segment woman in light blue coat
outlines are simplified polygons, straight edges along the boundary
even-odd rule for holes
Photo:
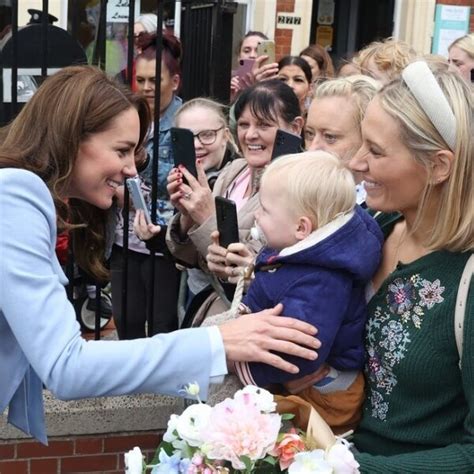
[[[291,372],[298,370],[274,353],[281,352],[313,359],[319,342],[313,337],[315,328],[292,319],[279,317],[281,306],[261,313],[260,317],[246,316],[219,327],[186,330],[133,341],[86,341],[82,338],[72,305],[68,301],[64,287],[67,281],[56,258],[55,249],[57,230],[69,229],[74,237],[76,261],[83,269],[97,278],[105,278],[107,274],[104,259],[106,211],[111,205],[116,189],[126,178],[136,175],[134,158],[148,130],[149,111],[145,101],[112,81],[97,69],[87,66],[77,66],[64,69],[45,81],[36,94],[9,126],[1,131],[0,166],[0,412],[9,409],[8,418],[11,423],[46,444],[47,439],[43,413],[42,388],[43,383],[59,398],[66,399],[147,392],[178,395],[186,383],[198,381],[206,398],[209,382],[227,373],[227,364],[236,361],[262,361]]]

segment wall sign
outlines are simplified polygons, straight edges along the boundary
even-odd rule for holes
[[[282,29],[294,29],[300,27],[302,24],[302,17],[294,13],[281,12],[283,13],[277,13],[277,20],[276,24],[277,28]]]
[[[470,7],[437,4],[436,6],[435,21],[435,27],[432,46],[432,53],[448,57],[448,48],[453,41],[469,32],[469,27]]]
[[[317,23],[321,25],[332,25],[334,22],[335,0],[320,0],[319,2],[317,18]]]

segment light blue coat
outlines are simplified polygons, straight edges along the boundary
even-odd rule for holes
[[[189,329],[145,339],[125,341],[86,341],[82,339],[73,307],[67,299],[64,286],[67,280],[56,258],[56,215],[51,194],[43,181],[36,175],[28,171],[13,169],[0,169],[0,413],[9,407],[9,422],[43,442],[47,441],[42,398],[42,382],[60,399],[76,399],[86,397],[148,392],[179,395],[186,383],[197,381],[200,385],[202,397],[206,398],[210,376],[226,373],[222,339],[215,337],[217,328]]]

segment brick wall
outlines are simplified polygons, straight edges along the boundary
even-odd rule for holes
[[[449,5],[466,6],[470,6],[471,8],[470,23],[470,32],[474,32],[474,11],[473,0],[437,0],[436,3],[438,4]]]
[[[36,442],[27,440],[23,441],[1,442],[0,447],[0,474],[52,474],[79,473],[124,474],[124,453],[138,445],[147,457],[147,461],[150,462],[162,436],[156,433],[141,433],[135,434],[88,436],[61,438],[50,438],[48,447]]]
[[[275,46],[276,60],[278,61],[283,57],[291,54],[291,47],[293,35],[293,31],[291,29],[287,29],[275,28]],[[287,12],[291,13],[294,12],[295,6],[295,0],[277,0],[276,12]]]

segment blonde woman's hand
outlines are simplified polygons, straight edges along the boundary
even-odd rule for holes
[[[140,240],[145,241],[150,239],[156,235],[161,231],[161,227],[159,225],[155,225],[151,223],[147,224],[144,214],[142,210],[137,210],[135,216],[133,225],[133,229],[135,233]]]
[[[211,234],[211,239],[212,243],[208,247],[208,252],[206,258],[208,269],[218,277],[222,279],[227,279],[226,264],[226,258],[227,250],[219,245],[219,232],[214,230]]]
[[[178,168],[178,173],[180,173],[181,184],[179,186],[180,197],[179,198],[179,206],[184,209],[186,213],[196,224],[200,225],[216,213],[215,208],[214,198],[208,183],[204,168],[200,160],[196,160],[197,180],[182,164]],[[183,177],[187,179],[187,184],[184,183]]]
[[[317,329],[308,323],[289,317],[279,316],[284,307],[280,304],[275,307],[255,314],[243,315],[236,319],[226,322],[218,327],[221,333],[227,358],[229,362],[236,361],[259,362],[273,366],[281,370],[294,374],[299,372],[298,367],[280,357],[278,353],[300,357],[314,361],[317,357],[316,349],[320,348],[320,342],[315,336]]]

